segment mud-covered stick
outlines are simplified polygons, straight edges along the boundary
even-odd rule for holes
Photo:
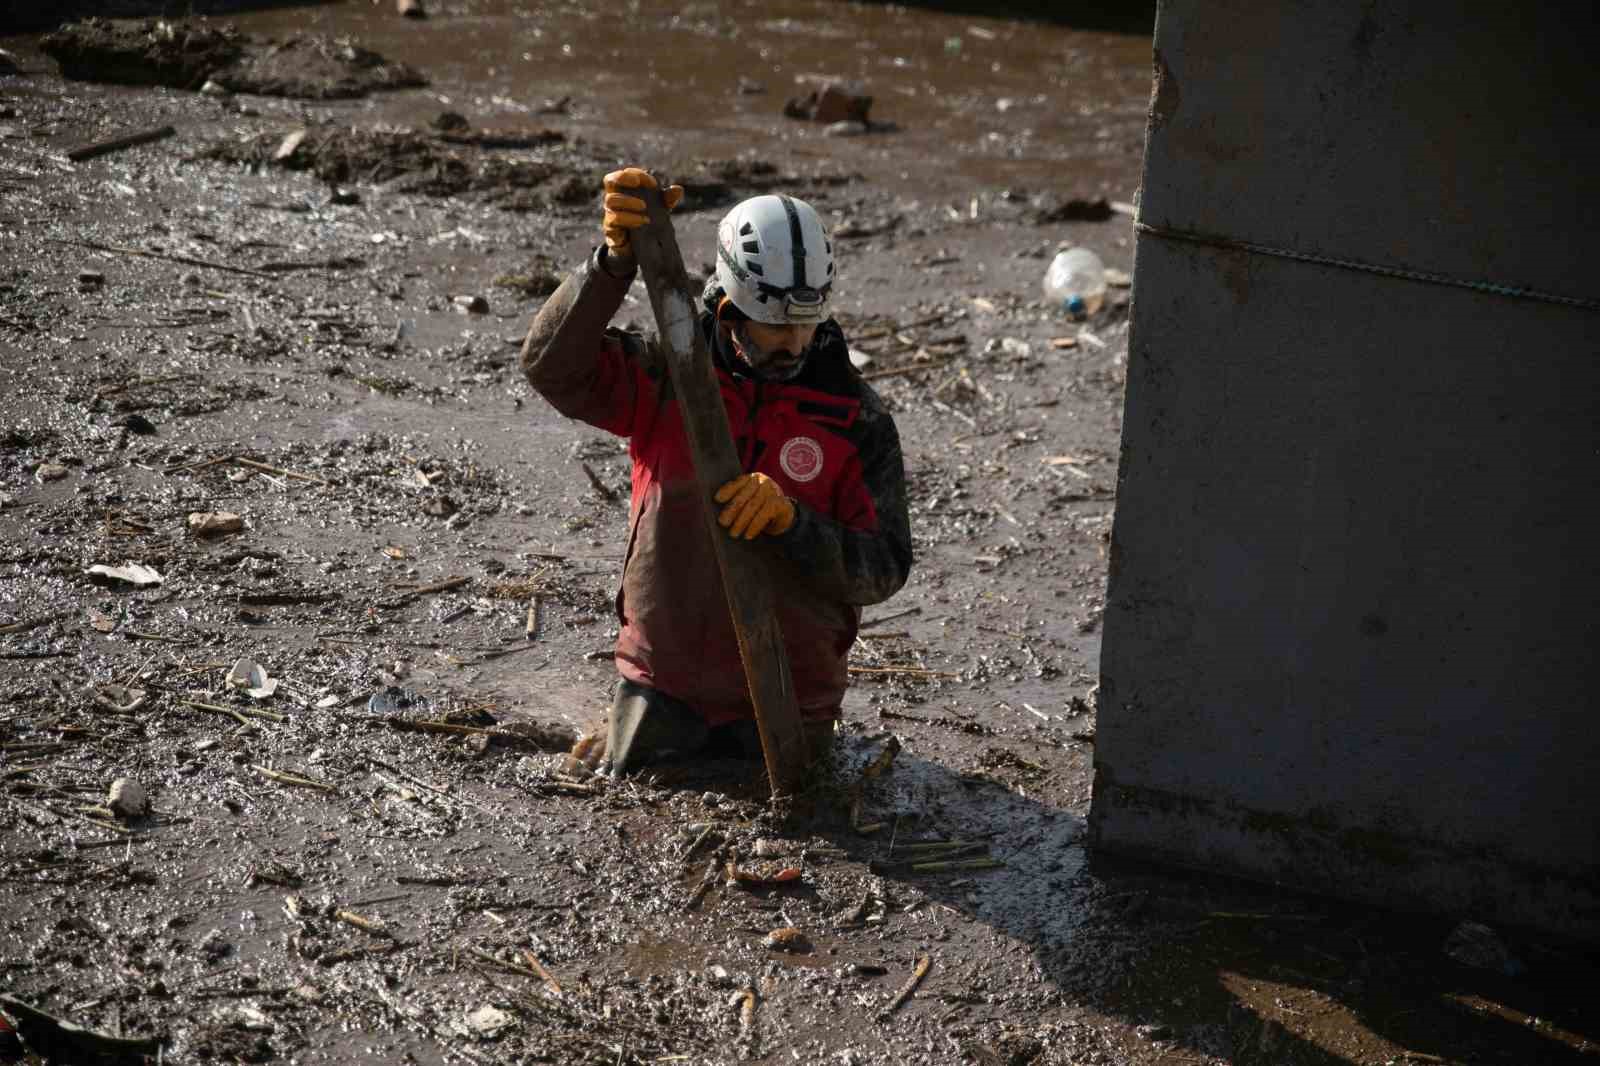
[[[729,537],[717,524],[713,492],[744,472],[733,441],[717,377],[698,323],[694,297],[669,215],[659,189],[634,189],[647,206],[648,224],[634,231],[630,241],[648,292],[696,472],[706,527],[723,581],[774,795],[797,791],[807,766],[807,753],[791,672],[775,607],[766,546]]]
[[[67,158],[74,162],[83,161],[124,149],[142,145],[173,136],[176,131],[171,125],[165,125],[160,127],[138,131],[130,134],[84,145],[70,150],[66,154]]]
[[[919,958],[910,977],[878,1016],[880,1020],[888,1018],[909,1000],[931,967],[931,956],[925,955]]]

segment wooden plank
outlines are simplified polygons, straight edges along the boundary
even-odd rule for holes
[[[682,413],[701,496],[706,527],[721,572],[774,794],[794,792],[801,785],[808,761],[796,695],[776,610],[769,567],[770,545],[733,539],[717,524],[716,488],[744,472],[735,448],[714,367],[697,323],[695,291],[687,276],[670,218],[658,190],[629,191],[645,200],[650,222],[632,234],[631,242],[649,294],[676,399]]]

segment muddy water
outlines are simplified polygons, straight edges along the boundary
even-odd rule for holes
[[[435,88],[419,100],[458,110],[479,122],[525,120],[546,101],[572,95],[568,115],[540,115],[537,120],[623,145],[644,142],[671,147],[690,158],[760,155],[779,147],[786,156],[827,158],[866,175],[952,192],[973,186],[1100,189],[1126,197],[1129,159],[1138,157],[1149,90],[1149,36],[1076,29],[1068,26],[824,0],[737,0],[715,3],[634,0],[626,4],[539,4],[502,0],[431,4],[429,21],[400,20],[387,0],[256,12],[233,20],[246,29],[275,35],[303,29],[358,36],[367,46],[429,72]],[[855,80],[873,97],[872,119],[899,127],[893,132],[853,138],[824,137],[821,126],[783,117],[784,100],[804,94],[818,76]],[[381,101],[374,106],[397,120],[418,121],[419,99]]]

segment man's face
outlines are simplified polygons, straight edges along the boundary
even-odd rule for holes
[[[772,325],[748,320],[738,323],[731,332],[736,353],[762,377],[777,380],[785,380],[797,374],[803,365],[805,352],[814,337],[817,327],[815,323],[779,325]]]

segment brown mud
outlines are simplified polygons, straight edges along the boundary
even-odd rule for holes
[[[343,99],[361,97],[373,91],[420,87],[427,82],[414,68],[389,62],[380,55],[346,40],[316,35],[292,36],[280,41],[237,32],[234,28],[156,20],[128,23],[92,18],[62,27],[41,39],[39,48],[57,63],[63,78],[126,85],[151,85],[196,90],[210,85],[233,92],[312,99]]]
[[[33,37],[0,38],[24,73],[0,78],[0,873],[0,993],[110,1035],[166,1037],[163,1062],[724,1062],[1100,1064],[1577,1063],[1597,1061],[1593,963],[1571,947],[1089,856],[1083,842],[1093,759],[1098,632],[1116,478],[1129,290],[1081,326],[1041,304],[1038,279],[1058,246],[1084,242],[1127,273],[1149,71],[1148,40],[978,16],[816,2],[679,6],[641,2],[627,16],[575,3],[514,15],[508,3],[456,0],[416,23],[364,2],[256,12],[234,20],[240,34],[345,36],[421,71],[431,85],[340,103],[64,81]],[[707,264],[721,207],[751,193],[785,187],[815,202],[839,238],[841,321],[901,428],[918,561],[905,591],[867,614],[836,750],[807,793],[776,809],[765,801],[759,762],[708,759],[615,784],[566,774],[560,751],[607,701],[629,478],[624,443],[552,413],[519,377],[516,348],[539,301],[596,240],[599,175],[628,160],[686,180],[676,226],[691,270]],[[781,115],[783,99],[818,74],[865,82],[893,133],[841,140]],[[72,165],[68,148],[167,124],[177,135]],[[108,786],[126,775],[150,792],[148,811],[121,818],[106,808]],[[197,537],[190,514],[237,513],[241,531]],[[252,695],[228,679],[243,658],[278,681]],[[636,289],[620,318],[645,326],[649,304]]]

